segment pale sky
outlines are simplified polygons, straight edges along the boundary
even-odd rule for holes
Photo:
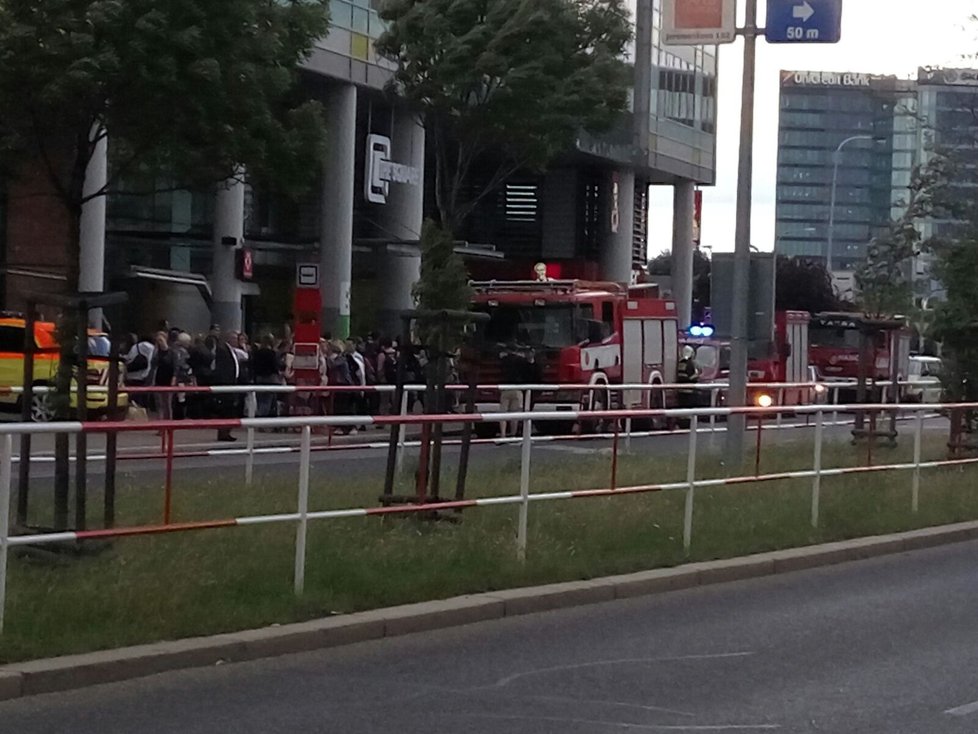
[[[843,0],[842,40],[839,44],[779,45],[758,41],[757,82],[755,116],[752,239],[757,249],[772,250],[774,241],[779,82],[780,69],[868,72],[915,79],[918,66],[977,66],[978,62],[966,57],[978,51],[978,23],[968,20],[978,9],[978,0]],[[740,41],[720,47],[718,169],[716,186],[704,188],[702,244],[718,251],[733,251],[743,46]],[[672,187],[653,187],[649,250],[652,255],[671,248],[672,228]],[[766,1],[759,0],[762,27]]]

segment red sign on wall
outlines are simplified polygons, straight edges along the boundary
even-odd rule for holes
[[[253,280],[254,274],[254,252],[249,248],[242,248],[236,251],[237,274],[239,279],[243,281],[249,281]]]

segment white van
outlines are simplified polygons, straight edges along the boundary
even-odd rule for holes
[[[905,398],[910,402],[933,403],[941,403],[943,392],[941,379],[943,368],[942,362],[938,357],[920,356],[911,356],[909,362],[908,384],[904,389]]]

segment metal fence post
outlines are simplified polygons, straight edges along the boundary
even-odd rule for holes
[[[524,419],[523,424],[523,431],[521,457],[520,492],[521,498],[518,526],[517,547],[517,559],[522,562],[526,560],[528,523],[530,468],[532,441],[532,419]]]
[[[308,511],[309,489],[311,442],[311,428],[308,424],[302,427],[300,458],[298,496],[298,510],[299,518],[296,533],[296,543],[294,577],[294,591],[297,596],[303,594],[304,588],[307,531],[308,523]]]
[[[924,415],[922,409],[916,413],[914,441],[914,466],[912,486],[912,512],[917,513],[919,509],[919,496],[921,472],[923,422]]]
[[[832,424],[834,425],[838,424],[839,419],[839,415],[838,411],[837,406],[839,405],[840,389],[838,385],[834,385],[832,388],[833,398],[833,405],[836,406],[833,412],[832,419]]]
[[[815,437],[814,460],[814,472],[811,503],[811,523],[813,528],[817,528],[819,521],[821,477],[824,422],[822,411],[817,411],[816,416]]]
[[[0,635],[4,629],[7,577],[9,530],[9,518],[11,495],[12,456],[13,438],[11,434],[5,434],[0,441]]]
[[[719,397],[719,388],[711,388],[710,393],[710,408],[713,409],[717,408]],[[717,416],[711,413],[710,418],[710,429],[711,433],[716,432],[716,422]]]
[[[254,466],[255,430],[254,426],[249,426],[247,430],[246,439],[246,449],[247,451],[245,469],[245,482],[246,486],[251,486],[253,481]],[[249,398],[246,402],[246,414],[249,419],[255,418],[257,413],[257,394],[254,390],[249,393]]]
[[[626,453],[631,453],[632,425],[632,417],[625,418],[625,449]]]
[[[688,486],[686,492],[684,515],[683,543],[685,551],[689,552],[691,545],[692,526],[694,502],[697,442],[698,428],[698,415],[693,415],[690,424],[687,472],[687,482]]]
[[[406,423],[401,422],[398,431],[398,436],[396,450],[395,468],[396,474],[400,475],[403,471],[404,460],[406,444],[406,431],[407,427]],[[402,388],[401,395],[401,400],[399,408],[399,416],[402,418],[407,415],[409,400],[409,394],[408,390]]]
[[[784,407],[784,388],[779,387],[776,395],[777,405],[780,409]],[[783,410],[778,410],[776,417],[776,429],[781,429],[782,427]]]

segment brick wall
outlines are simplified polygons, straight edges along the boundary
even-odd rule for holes
[[[39,167],[33,166],[26,169],[23,175],[7,183],[6,262],[2,264],[7,273],[5,291],[2,295],[2,304],[5,309],[25,310],[24,293],[29,291],[42,292],[63,292],[65,284],[66,256],[68,247],[70,226],[67,211]],[[47,278],[28,275],[23,272],[44,274]]]

